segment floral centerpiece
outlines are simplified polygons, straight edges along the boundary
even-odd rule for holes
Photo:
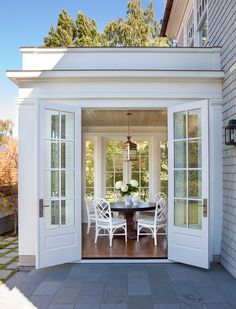
[[[134,180],[131,180],[130,183],[125,184],[121,181],[117,181],[115,185],[115,187],[119,192],[122,197],[124,197],[126,205],[131,203],[132,193],[134,193],[138,191],[138,181]]]

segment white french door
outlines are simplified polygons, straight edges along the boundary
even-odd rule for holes
[[[80,208],[81,194],[81,131],[81,109],[65,105],[50,103],[41,103],[39,115],[39,183],[39,213],[38,246],[38,250],[36,258],[36,267],[40,268],[78,260],[81,259],[81,212]]]
[[[168,211],[168,259],[204,268],[209,268],[208,245],[208,239],[209,235],[208,226],[208,148],[208,102],[204,100],[197,102],[170,107],[168,110],[168,132],[169,154],[168,160],[169,168],[169,188]]]

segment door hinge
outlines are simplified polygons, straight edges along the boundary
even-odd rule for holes
[[[206,219],[207,215],[207,200],[205,197],[203,200],[203,217],[205,217]]]

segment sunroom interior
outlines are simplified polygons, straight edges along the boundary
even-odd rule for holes
[[[146,258],[167,258],[167,235],[158,235],[156,247],[151,235],[141,236],[138,243],[136,237],[133,239],[128,239],[126,244],[124,236],[114,236],[111,247],[109,244],[109,237],[99,237],[95,245],[95,229],[93,223],[89,229],[86,207],[84,199],[85,195],[96,198],[102,198],[111,203],[121,198],[117,193],[115,185],[117,181],[121,181],[125,184],[134,179],[138,182],[138,195],[141,202],[152,202],[158,192],[163,192],[168,196],[168,156],[167,133],[167,109],[143,110],[124,110],[84,109],[82,112],[82,166],[83,170],[82,207],[82,259],[121,259],[125,258],[129,259]],[[125,161],[122,153],[123,151],[122,146],[126,142],[128,133],[128,124],[130,128],[131,139],[137,146],[137,159],[134,161]],[[112,213],[112,216],[122,218],[124,214],[120,212]],[[135,211],[134,220],[136,223],[141,213],[141,212]],[[153,216],[155,211],[152,211],[146,214]],[[132,114],[127,117],[127,113]]]

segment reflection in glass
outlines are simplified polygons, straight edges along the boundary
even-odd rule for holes
[[[45,169],[55,168],[59,168],[59,143],[55,142],[51,142],[50,140],[46,140],[45,142],[44,157],[44,161]]]
[[[70,140],[74,139],[74,114],[72,113],[66,112],[62,112],[61,115],[61,139],[65,139]]]
[[[174,167],[177,168],[186,168],[186,141],[175,141],[174,144]]]
[[[201,145],[201,140],[189,140],[188,143],[188,167],[191,168],[201,168],[202,164]]]
[[[174,225],[180,227],[186,227],[186,200],[182,200],[176,199],[174,201]]]
[[[61,171],[61,195],[62,197],[73,198],[74,196],[74,172],[72,171]]]
[[[62,142],[61,145],[61,168],[69,169],[73,169],[74,165],[74,142],[65,142],[67,143]]]
[[[45,171],[45,179],[44,186],[45,198],[56,197],[60,196],[59,195],[59,171]]]
[[[193,201],[189,200],[188,205],[188,222],[189,228],[196,229],[201,229],[202,227],[202,205],[201,201]]]
[[[188,112],[188,137],[191,138],[197,137],[201,137],[201,110],[199,109],[195,109],[197,110],[192,110]]]
[[[198,170],[190,170],[192,171],[188,171],[188,192],[189,190],[188,194],[189,198],[193,198],[200,199],[202,196],[202,172]]]
[[[63,227],[67,227],[74,226],[74,200],[62,200],[61,203],[61,225],[63,225]]]
[[[174,195],[175,197],[184,198],[186,197],[186,171],[184,170],[177,170],[179,171],[174,171]]]
[[[177,139],[182,139],[186,138],[186,112],[176,112],[178,113],[174,113],[174,138]]]
[[[44,127],[45,133],[45,138],[52,139],[58,139],[59,137],[59,112],[57,111],[49,110],[45,110],[45,129]]]
[[[51,224],[54,225],[59,225],[59,201],[51,201]]]

